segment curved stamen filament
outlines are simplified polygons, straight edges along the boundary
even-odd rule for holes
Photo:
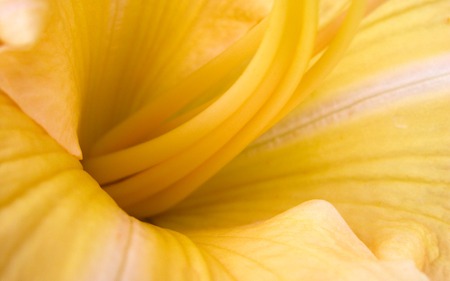
[[[208,91],[213,92],[217,92],[216,88],[221,85],[224,79],[232,73],[237,77],[242,62],[248,61],[254,53],[262,37],[267,26],[267,20],[263,20],[244,37],[216,58],[189,77],[181,82],[181,84],[163,94],[159,95],[159,99],[149,103],[105,134],[95,143],[88,153],[90,157],[102,155],[108,153],[146,141],[158,135],[157,131],[162,131],[166,133],[167,129],[162,129],[161,126],[174,128],[176,126],[167,126],[164,121],[169,118],[184,106]],[[344,13],[330,22],[319,32],[314,51],[314,55],[320,53],[329,43],[341,23],[345,17]],[[370,0],[368,4],[367,14],[378,6],[386,0]],[[207,75],[210,79],[204,80]],[[185,121],[190,118],[181,118]],[[196,114],[188,114],[192,117]],[[185,122],[177,122],[178,125]]]
[[[258,135],[265,130],[272,119],[269,117],[275,117],[279,111],[272,111],[272,115],[267,113],[271,108],[261,110],[260,121],[257,117],[253,120],[229,142],[221,148],[220,153],[216,153],[193,172],[171,186],[164,189],[158,193],[139,202],[126,207],[127,211],[134,215],[141,217],[150,216],[165,210],[180,201],[208,179],[233,158]],[[346,45],[348,46],[352,38],[352,34],[356,33],[356,27],[363,18],[366,7],[364,1],[354,1],[342,26],[332,43],[341,45],[334,48],[329,48],[326,52],[333,52],[340,49]],[[298,95],[298,90],[302,86],[299,86],[291,96]],[[337,63],[337,60],[322,60],[331,63]],[[302,80],[300,84],[305,83],[308,85],[312,82]],[[284,106],[288,105],[293,100],[285,101]],[[325,78],[321,75],[315,81]],[[312,73],[311,68],[307,73]],[[282,106],[277,109],[282,110]],[[261,122],[261,118],[266,122]]]
[[[159,96],[159,99],[150,103],[112,129],[96,142],[89,152],[91,157],[106,154],[138,143],[147,140],[146,138],[165,120],[170,117],[189,103],[199,97],[206,92],[212,91],[225,82],[222,81],[229,76],[231,72],[239,72],[239,66],[254,54],[267,26],[267,21],[263,20],[242,39],[198,71],[186,79],[182,81],[180,85]],[[241,73],[234,73],[235,77]]]
[[[194,118],[165,134],[141,144],[112,153],[106,155],[84,160],[84,167],[102,184],[116,180],[143,170],[154,165],[179,153],[205,136],[221,124],[241,106],[255,91],[258,86],[266,77],[267,72],[272,63],[272,59],[276,53],[285,21],[283,19],[275,21],[271,19],[271,23],[260,47],[247,68],[231,88],[214,103]],[[208,79],[207,75],[204,79]]]
[[[141,217],[149,216],[162,211],[176,204],[209,178],[245,148],[248,144],[291,110],[324,79],[342,57],[366,12],[382,0],[362,1],[353,1],[341,26],[331,41],[332,29],[328,27],[316,43],[318,9],[316,1],[278,0],[268,20],[266,32],[265,22],[260,24],[250,36],[236,44],[224,55],[198,71],[191,78],[158,101],[145,107],[102,138],[91,151],[92,158],[84,160],[84,166],[104,187],[107,192],[123,207],[132,214]],[[190,102],[205,94],[209,90],[217,91],[228,80],[234,80],[238,76],[237,80],[220,96],[211,95],[208,101],[176,117],[177,113]],[[161,111],[168,101],[182,91],[187,84],[192,94],[168,106],[165,113]],[[328,48],[315,63],[311,64],[313,56],[324,47]],[[242,72],[242,61],[253,56],[250,62]],[[147,141],[156,131],[163,134]],[[223,69],[234,72],[231,78]],[[253,51],[260,41],[259,47],[254,56]],[[140,130],[141,126],[147,126],[146,130]]]
[[[151,195],[170,185],[193,171],[213,154],[218,152],[231,138],[238,134],[247,122],[252,122],[255,117],[259,118],[271,116],[269,112],[258,112],[263,108],[269,109],[273,112],[277,112],[280,107],[290,98],[291,94],[299,82],[308,65],[314,45],[316,30],[316,8],[311,4],[303,7],[302,19],[303,23],[300,27],[294,22],[287,22],[283,36],[286,42],[278,51],[267,77],[248,101],[234,114],[210,134],[188,149],[177,156],[131,178],[122,182],[105,187],[109,194],[123,204],[128,204]],[[265,124],[263,120],[255,123]],[[144,188],[151,185],[153,188]],[[176,175],[172,171],[177,171]],[[290,19],[295,17],[286,17]]]
[[[359,22],[363,19],[364,15],[372,11],[384,1],[377,0],[373,0],[365,4],[363,0],[361,3],[354,3],[348,12],[351,14],[346,17],[342,25],[341,29],[337,34],[332,43],[328,46],[327,50],[324,54],[311,68],[306,74],[302,82],[298,87],[293,97],[285,107],[278,114],[271,123],[268,128],[277,122],[292,110],[307,96],[318,87],[318,86],[326,77],[345,54],[346,51],[357,31],[359,26]]]

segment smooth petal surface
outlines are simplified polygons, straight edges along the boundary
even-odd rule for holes
[[[414,266],[412,262],[404,260],[397,262],[379,262],[374,256],[356,237],[331,205],[321,201],[306,203],[274,218],[255,224],[232,229],[210,229],[184,235],[140,222],[126,215],[81,168],[77,160],[68,154],[40,128],[29,119],[6,96],[0,96],[0,131],[1,135],[0,158],[0,241],[0,280],[20,280],[248,280],[256,277],[260,280],[297,280],[302,277],[311,280],[386,280],[428,280]]]
[[[172,87],[189,74],[221,52],[244,34],[267,14],[271,5],[271,1],[165,1],[109,1],[3,0],[0,4],[0,87],[26,112],[40,124],[71,153],[80,157],[79,138],[82,146],[87,146],[112,126],[156,96],[162,91]]]
[[[258,140],[239,157],[201,189],[169,213],[153,219],[154,222],[180,230],[192,230],[207,226],[228,227],[263,220],[309,199],[324,199],[333,203],[356,233],[378,257],[387,260],[411,260],[434,280],[447,280],[449,275],[450,251],[449,235],[450,231],[450,179],[448,171],[450,167],[450,110],[450,27],[448,23],[449,1],[389,1],[368,19],[345,59],[323,86],[284,121]]]

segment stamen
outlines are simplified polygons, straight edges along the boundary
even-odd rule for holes
[[[155,102],[148,105],[104,136],[92,149],[90,157],[84,161],[84,166],[104,187],[107,192],[126,210],[132,214],[141,217],[149,216],[165,210],[183,199],[232,159],[252,141],[290,111],[317,87],[341,59],[355,34],[360,22],[368,10],[372,10],[383,1],[379,0],[365,1],[353,1],[341,26],[338,30],[327,25],[319,34],[317,40],[318,6],[316,1],[278,0],[267,21],[262,22],[249,35]],[[186,106],[200,97],[206,100],[183,111]],[[326,47],[327,49],[318,60],[310,61]],[[233,81],[232,85],[221,95],[222,87]],[[250,62],[242,72],[242,62],[251,58]],[[343,18],[337,18],[329,24],[340,22]]]
[[[305,7],[291,7],[292,11],[303,10],[300,28],[297,21],[292,20],[296,17],[285,16],[286,20],[279,50],[274,58],[271,68],[255,93],[240,109],[218,128],[201,140],[194,146],[173,158],[125,181],[105,188],[111,196],[124,203],[127,199],[135,201],[144,198],[157,192],[187,175],[218,151],[233,137],[237,134],[241,134],[240,130],[246,122],[263,123],[265,117],[270,116],[270,110],[277,113],[277,106],[282,107],[283,101],[289,100],[290,95],[302,76],[308,65],[314,45],[317,21],[317,7],[311,7],[305,4]],[[263,118],[260,122],[255,122],[254,117]],[[266,107],[269,112],[257,112]],[[142,188],[146,186],[151,186],[156,188]],[[116,196],[114,191],[118,191],[120,195]],[[125,196],[132,194],[136,192],[136,196]],[[173,171],[178,171],[174,175]],[[124,189],[124,185],[129,186]],[[295,47],[299,49],[294,51]]]
[[[280,20],[271,24],[265,38],[250,64],[244,72],[228,91],[203,112],[192,119],[166,134],[130,148],[125,149],[102,156],[84,160],[84,167],[102,184],[114,181],[138,172],[155,165],[166,159],[170,158],[179,153],[199,140],[216,128],[222,123],[232,114],[252,95],[259,84],[263,81],[268,70],[272,62],[269,58],[273,58],[280,40],[281,34],[280,30],[284,21]],[[204,80],[210,79],[206,75]],[[271,42],[266,38],[270,38]],[[148,157],[141,157],[144,155]]]
[[[315,64],[309,69],[301,83],[296,90],[292,98],[273,120],[269,127],[270,127],[277,122],[293,109],[307,96],[318,87],[319,84],[324,80],[345,54],[346,51],[357,31],[360,23],[366,13],[367,7],[367,3],[364,1],[353,1],[348,14],[343,23],[341,28],[325,52]]]
[[[221,148],[220,152],[215,154],[194,171],[184,178],[171,186],[164,189],[160,192],[148,198],[130,206],[124,206],[129,213],[139,217],[150,216],[168,209],[188,195],[208,179],[233,158],[258,135],[262,133],[265,128],[263,124],[267,125],[270,121],[271,115],[263,111],[260,117],[262,119],[259,123],[257,117],[253,120],[228,143]],[[349,45],[353,35],[356,31],[358,24],[363,18],[366,7],[364,1],[354,1],[343,24],[336,38],[330,43],[336,47],[329,47],[327,51],[332,53],[328,56],[334,56],[333,51],[336,51],[336,56],[343,55],[339,51]],[[316,77],[309,74],[309,76],[316,79],[303,80],[293,95],[294,99],[303,83],[307,86],[311,84],[313,80],[317,83],[326,76],[318,72]],[[336,64],[338,60],[325,58],[322,63]],[[272,116],[279,116],[279,111],[274,111]],[[326,67],[331,68],[333,65],[319,65],[323,68]],[[310,73],[316,73],[310,71],[315,67],[313,66],[304,77]],[[290,104],[291,100],[286,102],[285,106]],[[266,110],[271,111],[270,107]],[[265,119],[266,123],[261,121]],[[309,87],[302,86],[306,89]]]
[[[218,92],[213,90],[217,88],[230,72],[235,71],[243,61],[248,61],[255,51],[262,38],[264,30],[267,26],[267,21],[264,20],[254,28],[242,39],[198,71],[186,79],[179,85],[173,89],[159,96],[158,100],[148,104],[136,113],[132,115],[115,127],[96,142],[90,152],[90,156],[98,156],[131,146],[150,139],[158,135],[155,131],[163,122],[191,101],[197,98],[203,93],[209,89],[215,87],[209,92]],[[319,32],[315,48],[314,55],[319,53],[326,48],[346,16],[342,14],[329,23]],[[386,1],[384,0],[372,0],[368,2],[367,14]],[[209,80],[205,80],[205,75],[212,75]],[[180,118],[185,121],[191,118]],[[167,131],[167,129],[160,129],[160,131]],[[197,115],[192,113],[188,116],[192,116]],[[174,125],[163,127],[176,127]],[[177,122],[178,125],[185,122]]]

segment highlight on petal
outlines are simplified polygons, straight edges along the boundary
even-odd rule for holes
[[[411,260],[433,280],[447,280],[449,275],[450,251],[449,235],[450,231],[450,180],[448,170],[450,166],[450,110],[450,58],[449,54],[450,38],[447,20],[450,2],[446,1],[390,1],[368,18],[347,55],[326,82],[292,114],[266,134],[253,143],[250,147],[203,187],[178,206],[151,221],[173,229],[194,231],[205,226],[232,227],[265,219],[307,200],[322,199],[329,201],[336,207],[358,236],[381,260]],[[405,47],[405,42],[409,42],[411,47]]]
[[[2,0],[0,3],[0,52],[4,51],[5,48],[21,48],[28,47],[36,41],[40,34],[46,22],[46,14],[48,11],[48,6],[46,0]]]
[[[79,162],[62,149],[59,145],[17,108],[9,99],[2,95],[0,99],[0,131],[2,135],[0,150],[0,225],[0,279],[5,280],[150,280],[158,279],[171,280],[247,280],[257,277],[261,280],[297,280],[301,278],[309,280],[322,280],[331,278],[339,280],[427,280],[409,261],[380,262],[355,236],[334,208],[328,203],[319,201],[306,203],[267,221],[232,229],[207,229],[189,233],[185,235],[140,222],[126,215],[80,167]]]

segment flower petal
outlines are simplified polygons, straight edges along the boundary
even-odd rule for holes
[[[205,226],[230,227],[265,219],[309,199],[324,199],[333,203],[356,233],[380,258],[388,260],[411,259],[434,280],[445,280],[449,277],[450,245],[448,238],[450,231],[450,179],[448,171],[450,164],[450,110],[450,56],[448,52],[450,44],[448,20],[449,1],[390,1],[369,19],[346,58],[320,90],[303,104],[288,118],[254,143],[251,147],[201,189],[169,213],[151,220],[160,224],[183,230],[201,228]]]
[[[310,201],[268,220],[249,225],[231,229],[213,230],[190,234],[191,238],[222,264],[236,280],[343,280],[428,280],[423,274],[414,267],[413,263],[406,260],[395,262],[379,262],[361,241],[360,242],[337,212],[329,203],[322,201]]]
[[[428,280],[407,260],[392,262],[379,262],[367,248],[354,235],[334,208],[330,204],[318,201],[306,203],[274,218],[261,223],[233,229],[206,230],[185,235],[140,222],[124,214],[90,177],[81,169],[77,160],[68,154],[41,129],[28,118],[4,96],[0,96],[0,131],[2,135],[0,150],[0,236],[0,279],[5,280],[236,280],[248,280],[256,277],[260,280],[297,280],[301,278],[309,280],[362,280]]]
[[[72,153],[76,155],[81,155],[77,140],[76,132],[78,120],[79,97],[75,94],[77,83],[74,79],[72,63],[73,55],[69,46],[73,42],[67,40],[71,34],[67,31],[67,21],[57,23],[51,11],[53,7],[49,1],[43,0],[8,0],[1,1],[0,14],[0,62],[0,88],[16,101],[26,112],[35,119]]]
[[[125,250],[124,230],[119,227],[129,222],[119,215],[120,210],[112,208],[113,202],[98,189],[91,188],[96,185],[82,170],[77,160],[71,157],[2,95],[0,102],[0,131],[1,135],[0,166],[0,225],[1,223],[0,235],[2,243],[0,253],[0,278],[4,280],[69,280],[77,275],[79,279],[96,276],[96,265],[103,269],[109,263],[114,268],[121,263],[120,249]],[[104,272],[106,278],[116,276],[114,269]],[[116,243],[117,250],[107,245]],[[108,263],[99,261],[109,258]]]

